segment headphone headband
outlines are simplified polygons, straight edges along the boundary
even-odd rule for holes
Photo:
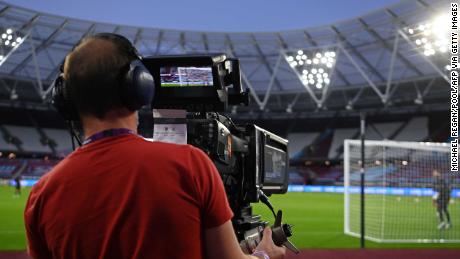
[[[127,64],[121,67],[119,73],[119,91],[120,97],[123,102],[125,107],[133,111],[141,108],[142,106],[150,104],[153,97],[155,87],[153,77],[146,67],[141,63],[142,58],[136,49],[127,38],[118,34],[108,33],[99,33],[88,37],[90,38],[105,39],[112,42],[122,48],[131,61]],[[51,103],[65,119],[69,121],[75,121],[79,120],[79,113],[69,94],[64,77],[64,61],[60,66],[61,73],[54,81],[51,87],[53,87]]]

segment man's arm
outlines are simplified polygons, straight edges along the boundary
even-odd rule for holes
[[[229,259],[256,258],[244,254],[239,246],[234,233],[231,221],[228,221],[223,224],[217,227],[211,228],[206,230],[205,233],[206,251],[208,258],[212,259],[216,258]]]
[[[26,232],[27,242],[27,251],[29,255],[33,258],[37,259],[42,258],[51,258],[52,256],[50,252],[47,248],[46,243],[42,235],[41,236],[38,229],[39,225],[38,220],[36,216],[38,214],[36,210],[40,207],[37,204],[38,197],[36,189],[41,183],[37,183],[32,190],[29,195],[26,205],[24,213],[24,220]]]
[[[231,221],[228,221],[217,227],[205,230],[206,251],[208,258],[213,259],[221,258],[222,259],[247,259],[251,258],[255,259],[259,257],[244,254],[241,249],[234,233]],[[264,232],[264,237],[256,250],[262,250],[266,252],[271,259],[283,259],[286,252],[286,248],[277,246],[273,243],[270,230],[266,229]]]

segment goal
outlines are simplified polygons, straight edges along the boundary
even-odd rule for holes
[[[447,144],[441,143],[378,141],[367,140],[365,144],[365,157],[364,161],[365,173],[365,191],[364,222],[365,238],[372,241],[393,243],[398,242],[460,242],[460,173],[450,171],[449,162],[450,148]],[[361,209],[360,200],[360,192],[361,142],[357,140],[345,140],[344,145],[344,232],[350,236],[360,237],[361,228],[360,213]]]

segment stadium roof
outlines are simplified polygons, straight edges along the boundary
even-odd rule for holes
[[[321,114],[332,113],[350,113],[357,109],[380,109],[398,111],[403,109],[416,110],[422,109],[447,110],[449,89],[446,66],[448,61],[448,53],[438,52],[434,55],[426,55],[422,47],[430,43],[419,44],[417,26],[425,24],[436,16],[449,13],[449,1],[425,0],[402,1],[402,2],[360,17],[325,26],[295,30],[271,32],[241,33],[186,31],[118,25],[73,19],[29,10],[6,3],[0,2],[0,33],[3,39],[0,49],[0,104],[9,106],[40,105],[49,92],[49,85],[57,75],[65,55],[85,36],[99,32],[115,32],[128,37],[144,56],[168,54],[207,53],[222,52],[240,59],[242,71],[243,84],[253,90],[251,107],[233,109],[240,116],[286,116],[286,112],[308,117],[315,111]],[[331,59],[328,65],[321,60],[327,57]],[[12,39],[6,47],[6,41],[11,34]],[[318,76],[320,68],[323,77]],[[307,65],[308,58],[311,64]]]

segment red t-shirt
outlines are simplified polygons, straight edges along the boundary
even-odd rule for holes
[[[40,180],[32,189],[25,210],[25,222],[28,240],[29,252],[34,258],[203,258],[205,253],[203,244],[204,230],[221,225],[230,219],[233,215],[227,200],[221,178],[211,160],[200,150],[189,145],[179,145],[148,141],[138,136],[130,134],[121,136],[105,138],[83,146],[71,154]]]

